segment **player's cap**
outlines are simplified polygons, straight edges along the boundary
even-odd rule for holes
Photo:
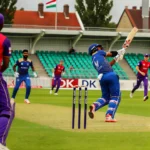
[[[149,57],[149,54],[145,54],[144,57]]]
[[[4,17],[0,12],[0,24],[4,24]]]

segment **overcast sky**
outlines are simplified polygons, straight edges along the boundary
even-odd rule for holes
[[[116,22],[117,24],[118,22],[118,21],[126,5],[127,6],[130,8],[132,8],[132,6],[137,6],[139,8],[142,4],[142,0],[113,0],[114,4],[114,5],[111,11],[111,15],[113,16],[112,21]],[[22,7],[26,9],[24,10],[37,10],[37,4],[41,2],[45,3],[44,4],[49,1],[51,0],[18,0],[17,7],[19,10]],[[75,0],[57,0],[58,5],[57,6],[58,12],[63,11],[63,6],[64,4],[68,4],[70,7],[70,12],[74,12],[75,10],[74,8]],[[57,10],[55,8],[47,9],[45,7],[45,11],[53,11]]]

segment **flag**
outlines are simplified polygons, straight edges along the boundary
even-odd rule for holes
[[[46,3],[46,8],[52,8],[56,7],[56,0],[50,0],[50,1]]]

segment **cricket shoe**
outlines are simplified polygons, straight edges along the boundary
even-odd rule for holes
[[[95,105],[94,104],[89,107],[90,111],[88,113],[89,116],[92,120],[94,117]]]
[[[54,95],[58,95],[58,93],[54,93]]]
[[[148,100],[148,96],[146,96],[142,99],[145,101]]]
[[[52,90],[51,89],[49,93],[52,94]]]
[[[130,98],[133,98],[133,93],[131,91],[130,96]]]
[[[106,117],[105,122],[113,122],[111,123],[117,122],[116,119],[112,118],[113,117],[109,114],[107,114]]]
[[[10,150],[8,148],[0,143],[0,150]]]
[[[30,104],[30,101],[27,99],[26,99],[23,101],[27,104]]]

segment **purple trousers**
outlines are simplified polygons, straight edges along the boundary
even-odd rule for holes
[[[57,93],[60,87],[61,81],[61,77],[60,76],[56,76],[55,75],[54,80],[52,87],[52,91],[57,85],[57,87],[55,91],[55,93]]]
[[[6,139],[8,135],[9,130],[12,122],[14,118],[15,113],[14,108],[15,110],[15,103],[13,102],[11,106],[10,99],[8,91],[7,84],[3,78],[1,74],[0,77],[0,143],[4,145],[6,145]]]
[[[138,89],[142,81],[143,81],[144,87],[144,96],[147,96],[148,94],[148,77],[146,76],[137,76],[137,82],[132,91],[133,94],[137,88]]]

